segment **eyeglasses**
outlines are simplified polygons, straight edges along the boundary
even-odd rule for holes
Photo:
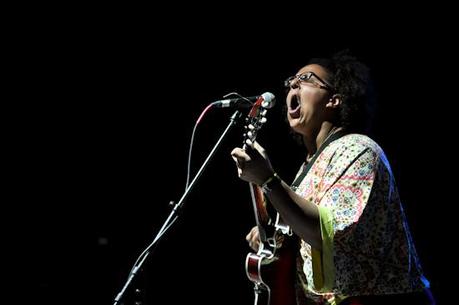
[[[291,88],[293,84],[293,83],[296,79],[300,82],[310,83],[311,84],[315,85],[322,89],[333,91],[333,90],[332,86],[318,76],[313,72],[310,71],[303,74],[295,75],[288,78],[284,81],[284,86],[287,88]]]

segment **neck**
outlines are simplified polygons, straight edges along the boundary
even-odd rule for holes
[[[330,122],[326,121],[322,123],[319,129],[313,132],[309,135],[303,136],[303,140],[307,149],[308,153],[307,160],[309,160],[315,154],[317,150],[328,138],[330,136],[337,131],[341,129]]]

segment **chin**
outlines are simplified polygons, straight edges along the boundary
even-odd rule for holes
[[[292,123],[291,121],[290,124],[290,128],[297,133],[302,134],[303,134],[302,130],[303,130],[302,126],[297,122]]]
[[[302,122],[297,119],[293,119],[295,120],[289,120],[289,124],[291,129],[295,132],[302,135],[305,135],[306,133],[304,124],[302,124]]]

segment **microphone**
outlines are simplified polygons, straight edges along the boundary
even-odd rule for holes
[[[275,104],[275,97],[271,92],[266,92],[261,95],[242,98],[242,97],[235,98],[229,99],[219,100],[214,103],[215,107],[222,108],[226,108],[231,107],[240,109],[247,108],[251,108],[256,101],[260,98],[262,99],[262,107],[267,108],[267,109],[272,108]]]

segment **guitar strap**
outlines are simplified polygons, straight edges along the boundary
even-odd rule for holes
[[[329,144],[347,134],[344,130],[341,130],[331,135],[319,148],[316,152],[311,160],[307,163],[303,163],[302,167],[303,167],[301,174],[299,174],[291,185],[291,188],[296,189],[307,174],[318,157],[321,153]]]
[[[294,190],[296,190],[301,182],[305,177],[320,154],[329,144],[347,134],[344,130],[340,130],[329,137],[319,148],[312,159],[307,163],[303,163],[301,172],[296,178],[290,187]],[[276,219],[275,227],[280,230],[283,234],[292,235],[291,227],[284,222],[277,212]]]

